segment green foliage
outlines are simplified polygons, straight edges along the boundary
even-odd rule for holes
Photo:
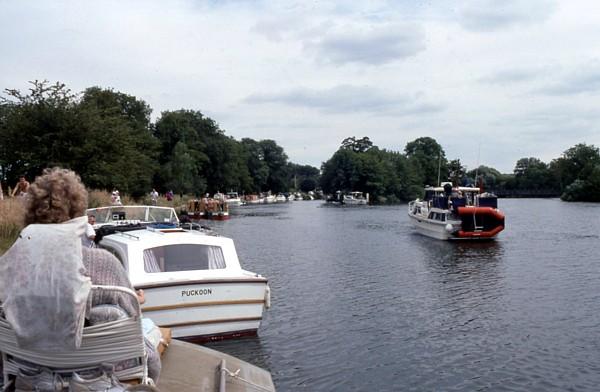
[[[461,164],[460,159],[456,159],[451,161],[447,163],[448,175],[448,179],[456,186],[462,185],[462,183],[466,173],[466,168]]]
[[[368,192],[375,203],[392,202],[413,198],[422,192],[423,186],[413,186],[418,176],[414,173],[411,165],[405,156],[397,152],[382,150],[373,145],[366,151],[359,151],[342,145],[331,158],[322,164],[321,187],[325,193],[332,194],[338,191],[346,192],[357,191]]]
[[[517,188],[537,190],[540,189],[545,189],[553,185],[553,176],[549,169],[548,165],[537,158],[531,157],[529,158],[522,158],[517,161],[514,171],[515,179],[515,187]]]
[[[150,108],[142,101],[128,95],[95,87],[85,91],[81,97],[74,94],[61,83],[51,85],[47,82],[35,80],[27,95],[15,90],[6,90],[7,97],[0,101],[1,112],[0,137],[3,141],[0,151],[0,162],[9,183],[14,183],[19,175],[23,174],[32,179],[45,168],[51,166],[61,166],[77,171],[88,186],[100,188],[116,187],[135,196],[143,194],[148,189],[152,175],[158,166],[155,161],[157,144],[150,131]]]
[[[368,137],[365,137],[358,139],[355,137],[348,137],[342,141],[342,148],[356,152],[365,152],[369,150],[373,145],[373,144]]]
[[[430,137],[422,137],[406,144],[405,153],[408,159],[413,162],[413,166],[420,181],[424,184],[438,186],[440,182],[444,180],[448,172],[447,162],[444,151],[440,144],[434,139]]]
[[[357,191],[369,192],[374,202],[391,202],[414,199],[422,194],[424,185],[435,185],[448,179],[457,185],[480,184],[487,190],[531,191],[562,192],[562,199],[570,201],[600,201],[600,150],[592,145],[578,144],[565,151],[562,156],[547,164],[534,157],[518,159],[512,174],[501,174],[496,169],[484,166],[467,172],[459,159],[447,160],[443,149],[434,138],[422,137],[406,144],[404,153],[379,149],[368,137],[344,139],[339,149],[319,168],[290,163],[284,149],[273,140],[234,139],[227,136],[215,121],[194,110],[164,111],[154,125],[150,119],[151,109],[142,99],[110,89],[92,87],[79,94],[72,93],[64,84],[35,80],[27,93],[8,88],[0,101],[0,180],[13,185],[20,174],[32,179],[47,167],[56,165],[76,170],[88,187],[100,189],[116,188],[135,197],[147,194],[154,186],[162,192],[172,189],[176,194],[236,191],[242,193],[304,191],[314,190],[320,184],[326,193]]]
[[[600,201],[600,150],[592,145],[578,144],[565,151],[561,157],[552,161],[550,165],[550,169],[555,175],[560,186],[563,191],[561,198],[566,201],[592,201],[596,202]]]

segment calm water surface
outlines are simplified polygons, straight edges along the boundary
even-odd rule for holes
[[[406,206],[350,208],[325,207],[321,202],[295,202],[287,204],[238,208],[231,220],[212,224],[221,234],[234,238],[243,267],[268,277],[272,291],[272,308],[266,313],[257,338],[215,343],[208,345],[270,370],[278,391],[397,391],[401,390],[472,391],[596,391],[600,389],[600,205],[564,203],[554,199],[500,200],[500,207],[506,214],[507,228],[494,243],[452,243],[433,240],[414,234],[406,213]]]

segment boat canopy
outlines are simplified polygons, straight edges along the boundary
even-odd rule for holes
[[[97,225],[128,223],[136,222],[137,223],[165,223],[178,224],[179,220],[174,209],[170,207],[146,206],[110,206],[88,209],[85,214],[95,216]]]

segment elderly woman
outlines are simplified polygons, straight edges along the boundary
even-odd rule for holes
[[[27,193],[27,202],[25,224],[39,224],[62,223],[77,217],[84,216],[87,205],[87,192],[78,175],[70,170],[57,168],[43,170],[45,171],[29,187]],[[105,250],[96,248],[89,248],[83,247],[82,252],[83,264],[93,284],[121,286],[133,289],[125,270],[117,258]],[[137,304],[133,303],[130,297],[122,294],[104,292],[106,293],[94,293],[91,305],[112,304],[118,305],[128,314],[136,314]],[[160,358],[155,348],[145,340],[148,353],[149,376],[157,381],[160,370]],[[138,292],[139,301],[143,303],[143,292]]]

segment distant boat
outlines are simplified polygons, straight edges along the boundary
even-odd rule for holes
[[[247,205],[254,204],[258,204],[262,203],[262,200],[258,195],[254,194],[246,194],[244,197],[244,203]]]
[[[342,193],[341,191],[337,191],[335,195],[326,201],[336,204],[348,206],[363,206],[369,204],[369,194],[357,191],[350,192],[346,193]]]
[[[225,198],[225,202],[230,206],[239,206],[243,204],[243,202],[237,192],[228,192]]]
[[[494,239],[505,227],[505,216],[497,207],[497,197],[489,193],[480,193],[480,187],[454,187],[449,183],[444,183],[439,187],[426,187],[424,200],[417,199],[409,203],[408,210],[408,215],[414,225],[417,232],[428,237],[443,240],[475,240]]]
[[[188,217],[192,219],[226,220],[230,218],[228,207],[229,205],[221,199],[211,198],[206,197],[201,199],[188,200],[187,213]]]

